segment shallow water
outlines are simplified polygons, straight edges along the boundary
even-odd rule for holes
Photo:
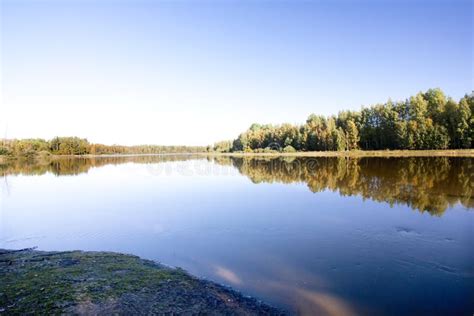
[[[22,161],[1,165],[0,248],[21,248],[37,246],[40,250],[105,250],[129,253],[186,269],[193,274],[225,284],[277,306],[303,314],[343,315],[458,314],[471,315],[474,309],[474,159],[464,158],[293,158],[257,159],[181,155],[177,156],[104,157],[100,158],[63,159],[33,163]]]

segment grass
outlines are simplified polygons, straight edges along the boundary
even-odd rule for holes
[[[0,314],[46,314],[50,315],[73,314],[205,314],[213,315],[228,314],[245,314],[280,315],[282,312],[251,298],[245,297],[230,289],[220,285],[193,277],[181,269],[174,269],[130,255],[105,252],[84,252],[80,251],[62,252],[43,252],[31,250],[18,251],[0,250]]]
[[[447,149],[445,150],[374,150],[330,151],[294,152],[289,153],[279,152],[265,152],[267,153],[249,152],[217,153],[215,152],[189,153],[179,153],[173,154],[169,153],[161,154],[113,154],[93,155],[89,154],[85,155],[40,155],[30,156],[29,158],[50,160],[52,159],[82,157],[86,158],[97,157],[116,157],[145,156],[194,155],[217,156],[251,157],[256,156],[278,156],[301,157],[444,157],[474,157],[474,149]],[[25,156],[8,156],[0,155],[0,163],[3,163],[20,158],[28,158]]]
[[[228,153],[209,153],[209,155],[243,157],[266,156],[273,156],[277,157],[281,156],[292,157],[444,157],[474,157],[474,149],[457,149],[453,150],[381,150],[365,151],[361,150],[345,151],[323,151],[305,152],[283,153],[278,152],[272,153],[246,153],[242,152]]]

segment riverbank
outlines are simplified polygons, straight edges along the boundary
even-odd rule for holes
[[[283,311],[269,306],[253,298],[246,297],[231,289],[215,283],[193,277],[180,268],[175,269],[130,255],[106,252],[86,252],[78,251],[56,252],[46,252],[29,249],[23,250],[0,250],[0,314],[124,314],[180,314],[239,315],[284,315]]]
[[[0,155],[0,163],[6,163],[10,161],[18,159],[49,160],[65,158],[101,158],[120,157],[173,156],[219,156],[242,157],[352,157],[356,158],[361,157],[469,157],[474,158],[474,149],[456,149],[454,150],[387,150],[365,151],[361,150],[345,151],[327,151],[297,152],[288,153],[280,152],[243,152],[221,153],[213,152],[191,153],[178,153],[148,154],[111,154],[93,155],[89,154],[85,155],[39,155],[26,157],[24,156],[4,156]]]
[[[225,156],[244,157],[258,157],[262,156],[279,157],[331,157],[389,157],[474,157],[474,149],[457,149],[455,150],[388,150],[366,151],[359,150],[347,151],[325,151],[303,152],[281,153],[283,152],[269,152],[265,153],[251,152],[219,153],[208,153],[207,155]]]

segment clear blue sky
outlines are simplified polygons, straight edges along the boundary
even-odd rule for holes
[[[359,109],[363,105],[401,99],[431,87],[440,87],[449,95],[457,99],[473,89],[473,1],[174,1],[41,1],[1,0],[1,100],[0,125],[2,137],[37,137],[50,138],[56,135],[77,135],[95,142],[133,144],[144,143],[205,145],[218,140],[233,138],[253,123],[302,123],[310,113],[335,114],[342,109]]]

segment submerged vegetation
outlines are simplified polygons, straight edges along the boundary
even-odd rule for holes
[[[390,100],[384,104],[379,104],[367,107],[363,107],[361,111],[342,111],[336,116],[327,117],[319,115],[311,114],[303,125],[284,124],[280,125],[268,125],[254,124],[246,131],[242,133],[233,141],[223,141],[215,144],[213,150],[219,152],[266,152],[321,151],[368,150],[396,150],[461,149],[474,148],[474,94],[466,95],[458,102],[448,97],[439,89],[430,89],[424,93],[420,92],[404,101],[394,102]]]
[[[14,315],[27,314],[52,314],[115,315],[148,314],[177,315],[175,314],[242,315],[258,314],[263,315],[282,315],[282,312],[251,298],[245,297],[230,289],[208,281],[201,280],[191,276],[181,269],[172,269],[151,261],[141,259],[135,256],[104,252],[83,252],[79,251],[57,252],[42,252],[29,249],[21,250],[0,250],[0,312]]]

